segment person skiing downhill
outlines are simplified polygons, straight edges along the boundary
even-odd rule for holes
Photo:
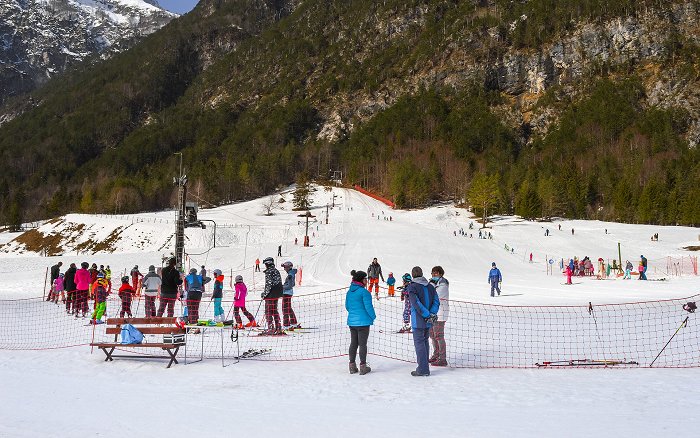
[[[367,275],[369,279],[369,285],[368,289],[371,293],[374,285],[375,296],[378,300],[379,296],[379,277],[384,282],[381,266],[378,262],[377,258],[375,257],[372,262],[369,266],[367,271]]]
[[[273,257],[268,257],[263,260],[266,269],[264,270],[265,278],[265,285],[264,290],[261,296],[265,301],[265,315],[267,320],[268,328],[261,334],[266,335],[281,335],[285,334],[281,327],[278,306],[278,300],[283,296],[283,287],[281,277],[279,272],[275,267]]]
[[[247,288],[241,275],[237,275],[235,278],[234,315],[236,322],[235,328],[239,329],[243,328],[242,320],[238,311],[242,311],[249,321],[244,327],[258,327],[253,315],[246,309],[245,303],[247,292]]]
[[[491,286],[491,297],[494,297],[494,292],[495,290],[500,297],[501,291],[499,286],[502,281],[502,276],[500,270],[496,267],[496,263],[492,261],[492,267],[490,271],[489,270],[488,282]]]
[[[298,323],[295,313],[292,307],[293,288],[295,285],[295,278],[297,270],[293,268],[293,265],[291,261],[286,261],[281,265],[287,274],[283,285],[282,309],[283,315],[283,328],[286,330],[293,330],[301,327]]]

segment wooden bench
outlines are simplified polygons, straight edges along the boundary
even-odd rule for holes
[[[162,343],[164,342],[152,343],[144,342],[140,344],[124,344],[117,342],[123,324],[131,324],[136,327],[139,331],[145,335],[185,335],[185,329],[176,326],[176,318],[156,317],[150,317],[146,318],[107,318],[106,335],[114,335],[114,342],[97,342],[89,344],[104,351],[106,355],[105,361],[113,361],[113,357],[130,357],[171,359],[166,368],[170,368],[173,363],[178,364],[176,356],[181,346],[185,345],[185,341],[178,343]],[[162,356],[140,355],[136,354],[130,355],[115,355],[114,350],[118,348],[125,348],[156,348],[161,349],[167,352],[169,356]]]

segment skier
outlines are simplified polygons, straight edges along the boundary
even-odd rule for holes
[[[97,280],[92,284],[91,294],[95,300],[95,307],[91,319],[91,324],[100,324],[104,322],[101,319],[106,312],[106,304],[108,284],[103,273],[97,273]]]
[[[532,263],[533,261],[533,255],[531,252],[529,255],[529,263]]]
[[[53,282],[51,289],[50,297],[54,303],[58,304],[59,295],[65,302],[64,295],[64,274],[60,273],[59,275]]]
[[[89,265],[87,262],[81,262],[81,269],[77,270],[74,277],[76,286],[74,308],[75,318],[79,318],[79,312],[81,312],[83,318],[87,315],[88,309],[88,297],[90,285],[90,273],[88,269]]]
[[[77,269],[75,264],[72,262],[64,276],[64,288],[66,292],[66,313],[69,314],[73,313],[75,306],[75,290],[76,292],[75,276]]]
[[[390,272],[386,280],[386,282],[388,286],[388,296],[392,297],[395,296],[395,286],[396,280],[392,272]]]
[[[647,268],[647,259],[642,255],[640,256],[639,275],[639,280],[647,280],[646,274]]]
[[[257,324],[252,314],[246,309],[245,302],[247,292],[247,288],[243,281],[243,277],[238,274],[235,278],[234,312],[234,315],[236,322],[235,328],[241,329],[243,326],[239,311],[242,311],[249,321],[244,327],[257,327]]]
[[[167,306],[167,317],[174,317],[174,305],[178,292],[178,286],[183,283],[180,273],[175,266],[177,262],[175,257],[171,257],[168,261],[168,265],[162,269],[161,274],[162,283],[161,286],[161,292],[159,308],[157,314],[158,317],[162,317],[165,312]]]
[[[131,307],[132,299],[135,294],[135,292],[129,283],[129,276],[123,276],[121,279],[121,285],[118,291],[118,295],[121,300],[121,310],[119,316],[120,318],[124,318],[126,314],[130,319],[133,315],[132,314]],[[148,300],[146,303],[146,317],[155,316],[155,309],[153,309],[153,315],[149,314]],[[148,298],[148,295],[145,296]]]
[[[431,282],[435,287],[440,303],[439,309],[437,313],[437,319],[430,330],[429,334],[433,345],[433,354],[429,360],[429,363],[434,366],[447,366],[446,353],[446,345],[444,332],[447,319],[449,315],[449,282],[444,276],[444,269],[440,266],[434,266],[431,271]]]
[[[278,248],[278,250],[277,254],[280,258],[282,255],[282,245],[279,245]]]
[[[488,279],[488,283],[491,284],[491,297],[494,297],[494,289],[500,297],[501,291],[499,286],[502,281],[502,276],[500,270],[496,267],[496,263],[492,261],[492,267],[489,273]]]
[[[571,232],[571,234],[574,235],[574,230],[572,227]]]
[[[111,277],[112,275],[111,269],[109,265],[108,264],[104,270],[105,274],[105,277],[108,283],[108,293],[111,293],[112,287]]]
[[[142,288],[146,290],[144,291],[145,311],[145,317],[154,317],[157,315],[155,301],[162,283],[162,281],[155,271],[155,265],[150,265],[148,269],[149,272],[142,278]]]
[[[631,273],[633,269],[633,267],[632,263],[628,260],[626,262],[625,269],[625,273],[623,277],[623,279],[631,279]]]
[[[348,312],[347,323],[349,327],[351,335],[351,341],[349,349],[349,370],[350,374],[358,373],[364,375],[372,371],[366,362],[367,352],[367,342],[371,326],[376,318],[376,314],[373,307],[371,293],[366,289],[367,281],[367,274],[362,271],[356,271],[351,271],[352,281],[350,286],[346,294],[345,307]],[[356,364],[356,358],[359,349],[360,363],[359,370]]]
[[[138,293],[139,289],[139,278],[143,278],[143,274],[139,272],[138,265],[135,265],[133,269],[132,269],[130,273],[132,281],[132,286],[134,290]]]
[[[410,333],[411,331],[410,321],[411,309],[411,303],[408,297],[408,292],[407,288],[413,279],[409,273],[405,273],[402,277],[403,285],[399,289],[401,290],[401,294],[400,299],[404,302],[403,319],[403,327],[399,331],[399,333]]]
[[[207,271],[204,265],[202,265],[199,274],[202,278],[205,278],[207,274]],[[203,284],[202,289],[203,294],[205,291],[205,287]]]
[[[260,272],[260,262],[259,258],[256,258],[255,263],[255,272]]]
[[[565,271],[567,277],[567,281],[566,283],[567,285],[571,285],[572,283],[572,278],[573,272],[570,266],[571,265],[567,265]]]
[[[191,324],[197,324],[199,317],[199,308],[202,296],[202,291],[203,285],[210,281],[211,279],[207,277],[203,277],[197,273],[196,268],[191,268],[189,274],[185,279],[185,289],[187,293],[187,299],[186,299],[188,315],[188,322]]]
[[[223,285],[224,277],[222,272],[220,269],[216,269],[213,271],[214,277],[214,282],[212,299],[214,302],[214,321],[220,322],[224,322],[224,312],[223,308],[221,304],[223,297]]]
[[[52,266],[50,270],[51,277],[50,278],[50,287],[53,287],[55,280],[59,277],[60,271],[61,265],[62,267],[62,262],[59,261],[57,264]],[[51,292],[50,291],[46,300],[47,301],[51,301],[53,297]]]
[[[380,276],[383,282],[384,278],[382,273],[381,266],[378,262],[376,256],[371,263],[368,268],[367,273],[369,280],[369,287],[368,289],[371,293],[372,289],[373,284],[374,285],[375,295],[378,300],[379,298],[379,280]]]
[[[288,330],[293,330],[301,327],[297,320],[296,316],[292,307],[293,288],[295,285],[295,278],[297,270],[293,268],[293,265],[291,261],[286,261],[281,265],[287,274],[283,286],[282,308],[283,316],[283,329]]]
[[[265,277],[265,283],[264,292],[260,295],[265,301],[265,315],[267,320],[268,328],[262,333],[265,335],[281,335],[286,334],[281,330],[280,318],[278,308],[278,300],[283,296],[283,287],[279,271],[274,267],[274,258],[268,257],[262,261],[266,268],[264,271]]]
[[[437,315],[440,305],[440,301],[434,286],[423,277],[423,272],[421,268],[417,266],[412,269],[412,273],[413,280],[407,288],[409,293],[409,299],[411,303],[411,325],[418,366],[415,370],[411,372],[411,376],[430,376],[429,361],[429,334],[433,322],[437,319]]]

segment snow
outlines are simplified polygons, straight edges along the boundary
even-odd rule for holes
[[[100,351],[90,355],[87,347],[44,351],[0,351],[0,374],[4,391],[0,391],[0,436],[73,436],[84,434],[107,436],[196,433],[223,435],[273,433],[289,436],[416,436],[585,436],[596,435],[666,436],[687,432],[688,422],[700,406],[695,369],[596,369],[590,370],[436,369],[430,378],[411,378],[412,364],[370,355],[373,372],[366,376],[348,375],[346,358],[291,362],[246,361],[223,368],[216,359],[165,370],[163,362],[120,360],[106,364]],[[267,198],[199,211],[199,218],[217,221],[215,249],[211,222],[205,230],[188,228],[186,247],[192,266],[249,271],[254,260],[275,254],[282,243],[284,258],[303,268],[304,282],[294,292],[304,294],[346,287],[350,269],[365,269],[373,257],[380,259],[385,275],[392,270],[397,278],[417,264],[427,271],[437,263],[444,267],[453,299],[510,305],[599,304],[686,297],[697,293],[700,277],[694,275],[672,276],[666,272],[666,258],[695,255],[682,247],[698,243],[698,228],[634,225],[592,221],[527,222],[516,217],[497,217],[489,226],[494,240],[477,240],[478,222],[465,210],[446,205],[413,211],[395,211],[353,190],[334,188],[330,193],[319,187],[314,196],[311,248],[294,245],[294,237],[303,242],[303,219],[291,210],[291,191],[283,193],[286,202],[268,218],[261,207]],[[67,263],[85,261],[111,265],[114,275],[137,264],[142,268],[159,262],[172,251],[173,211],[128,215],[99,216],[71,214],[41,226],[40,232],[63,234],[63,257],[42,257],[11,241],[17,234],[0,233],[0,298],[40,297],[46,269],[60,259]],[[577,286],[564,286],[562,274],[547,275],[546,260],[590,256],[592,260],[617,258],[619,241],[623,259],[637,264],[641,253],[649,259],[650,278],[666,281],[643,281],[577,279]],[[76,254],[79,243],[104,239],[119,230],[112,253]],[[504,296],[490,299],[486,276],[493,260],[502,271]],[[325,225],[326,204],[336,194],[336,206]],[[452,233],[462,227],[473,239]],[[131,406],[128,422],[123,420],[126,405]],[[76,421],[75,412],[92,413]],[[79,232],[68,231],[77,224],[85,224]],[[659,233],[659,242],[650,242],[653,233]],[[531,251],[534,263],[527,262]]]

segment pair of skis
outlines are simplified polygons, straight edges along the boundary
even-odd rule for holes
[[[237,360],[242,359],[248,359],[253,358],[258,356],[270,354],[272,350],[270,349],[250,349],[240,354],[242,355],[238,356],[233,358]]]
[[[623,365],[639,365],[639,363],[635,361],[619,360],[611,360],[579,359],[573,360],[551,361],[543,361],[545,362],[535,364],[538,368],[557,367],[605,367]]]

